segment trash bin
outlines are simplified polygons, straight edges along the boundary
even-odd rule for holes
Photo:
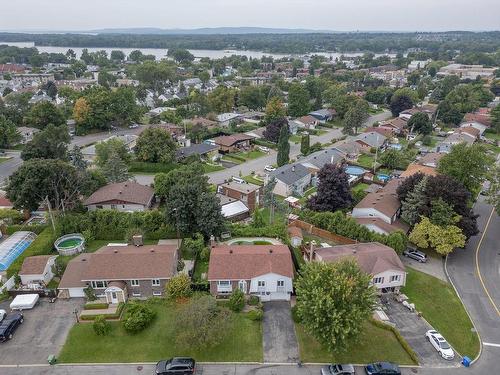
[[[470,357],[464,356],[462,361],[462,365],[465,367],[469,367],[471,363],[471,359],[469,358]]]
[[[54,365],[56,362],[57,361],[55,355],[49,355],[47,360],[50,365]]]

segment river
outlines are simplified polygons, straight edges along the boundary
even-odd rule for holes
[[[293,56],[302,56],[304,55],[291,54],[267,53],[259,51],[241,50],[203,50],[191,49],[190,52],[197,58],[207,57],[211,59],[218,59],[224,57],[228,57],[232,55],[240,55],[259,59],[264,56],[271,56],[276,59]],[[66,53],[68,49],[72,49],[76,53],[77,57],[80,57],[84,48],[78,47],[39,46],[35,46],[34,42],[0,42],[0,44],[19,47],[36,47],[40,53],[46,52],[49,53]],[[107,52],[108,56],[112,50],[121,50],[128,56],[133,50],[140,50],[143,54],[150,55],[154,55],[157,60],[161,59],[166,57],[168,49],[142,48],[122,48],[116,47],[114,48],[90,47],[86,49],[90,52],[94,52],[104,50]],[[334,59],[339,58],[343,55],[349,57],[361,56],[363,53],[357,53],[317,52],[313,54],[325,56]],[[392,57],[395,57],[395,54],[387,54]],[[378,54],[375,56],[380,56],[384,54]]]

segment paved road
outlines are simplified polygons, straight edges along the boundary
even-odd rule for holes
[[[22,163],[20,156],[20,151],[8,151],[5,156],[11,157],[10,159],[0,164],[0,186],[4,185],[8,177],[17,170]]]

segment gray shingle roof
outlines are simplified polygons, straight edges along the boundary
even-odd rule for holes
[[[324,165],[329,163],[336,164],[343,160],[343,154],[338,150],[334,148],[330,149],[318,151],[308,156],[300,161],[301,164],[311,164],[316,167],[321,169]]]
[[[200,143],[202,144],[192,144],[191,146],[187,147],[183,147],[176,150],[176,157],[177,159],[181,159],[192,155],[202,155],[214,150],[218,149],[218,146],[204,143]]]
[[[275,177],[276,179],[281,181],[287,185],[291,185],[310,174],[309,170],[306,167],[299,163],[294,163],[296,164],[291,164],[285,165],[277,169],[274,172],[270,173],[270,177]]]

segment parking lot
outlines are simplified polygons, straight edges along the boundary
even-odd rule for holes
[[[392,322],[396,324],[396,327],[404,338],[420,358],[421,365],[429,367],[459,367],[461,358],[455,352],[455,359],[451,361],[443,359],[425,337],[425,333],[432,328],[423,318],[418,317],[416,313],[410,311],[400,303],[397,302],[390,298],[388,303],[385,307],[385,311]]]
[[[18,327],[12,340],[0,344],[0,365],[7,365],[46,363],[48,355],[58,353],[65,341],[68,332],[75,322],[75,316],[73,312],[76,307],[79,311],[83,305],[83,299],[58,300],[54,303],[49,303],[47,298],[43,298],[33,309],[24,311],[24,323]],[[10,312],[9,304],[11,300],[0,303],[0,308]]]

